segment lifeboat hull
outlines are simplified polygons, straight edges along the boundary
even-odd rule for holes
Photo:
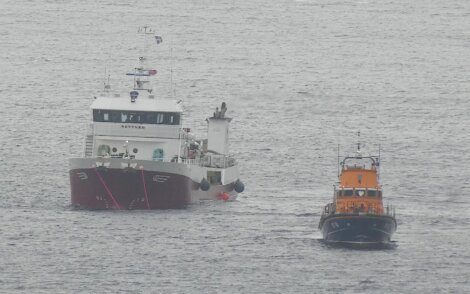
[[[348,214],[333,214],[325,217],[321,219],[319,227],[322,231],[323,239],[328,242],[351,243],[362,243],[366,244],[377,243],[387,243],[391,241],[391,236],[396,230],[397,225],[394,217],[386,215],[370,215]]]

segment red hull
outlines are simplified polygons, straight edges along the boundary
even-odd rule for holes
[[[191,191],[195,185],[190,178],[181,175],[135,169],[88,168],[90,169],[76,169],[70,171],[71,195],[72,206],[88,209],[172,209],[185,208],[190,202]]]

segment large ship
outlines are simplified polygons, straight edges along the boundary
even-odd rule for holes
[[[360,142],[357,146],[357,151],[355,155],[345,157],[339,164],[338,170],[341,169],[338,173],[339,181],[338,186],[335,186],[334,191],[333,201],[324,207],[319,225],[324,241],[329,242],[369,244],[385,244],[390,242],[392,234],[396,231],[397,225],[394,208],[391,205],[384,208],[382,194],[382,187],[379,181],[380,151],[378,156],[362,156],[360,148]]]
[[[225,102],[207,120],[207,139],[197,139],[188,128],[183,127],[183,110],[181,100],[160,97],[153,92],[150,80],[158,73],[155,69],[147,67],[145,56],[139,56],[139,65],[126,75],[133,78],[133,87],[126,93],[113,93],[108,80],[101,95],[95,97],[91,106],[91,120],[85,140],[84,157],[69,159],[71,192],[71,202],[74,207],[86,209],[163,209],[184,208],[189,204],[205,200],[234,200],[244,189],[244,185],[239,178],[239,171],[236,160],[229,153],[229,125],[232,119],[225,116],[227,109]],[[146,39],[150,38],[158,43],[162,43],[162,37],[155,36],[151,28],[145,27],[138,30]]]

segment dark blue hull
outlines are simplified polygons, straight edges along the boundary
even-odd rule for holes
[[[319,229],[322,231],[323,239],[328,242],[359,243],[383,243],[390,242],[392,234],[396,231],[397,224],[394,217],[386,215],[370,215],[348,214],[331,214],[320,219]]]

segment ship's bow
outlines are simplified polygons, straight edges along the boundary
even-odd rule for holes
[[[164,209],[185,208],[190,202],[190,196],[193,183],[186,173],[184,166],[174,163],[169,163],[150,161],[132,161],[121,159],[108,159],[104,161],[97,158],[75,158],[69,160],[70,168],[71,201],[73,206],[86,209]]]

